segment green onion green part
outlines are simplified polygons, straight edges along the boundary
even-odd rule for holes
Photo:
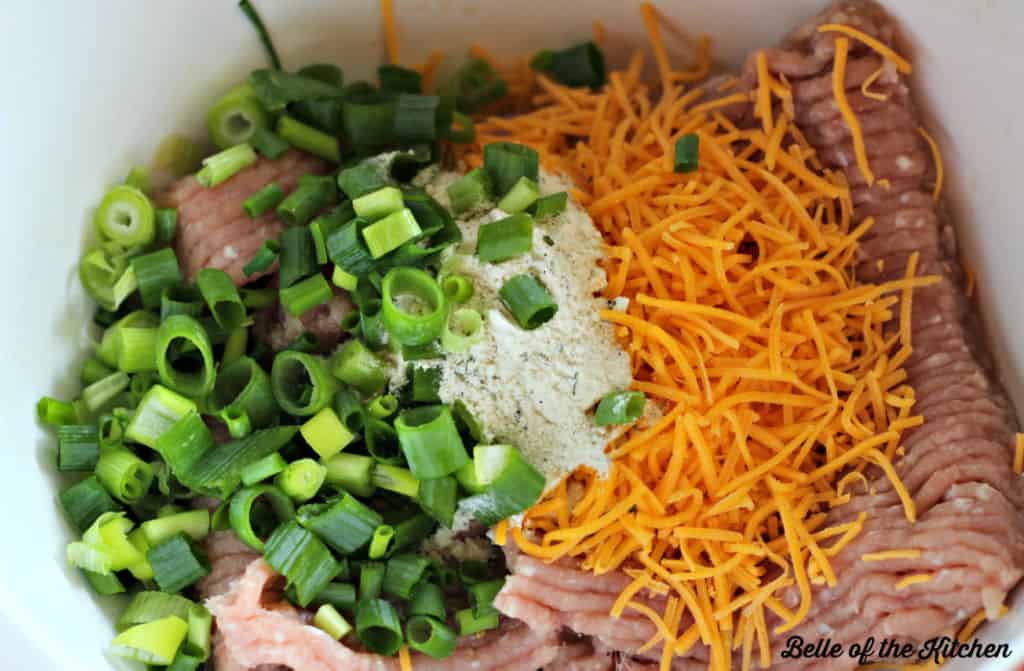
[[[395,422],[395,428],[404,455],[414,476],[421,480],[441,477],[454,473],[469,460],[448,407],[436,405],[415,408],[402,412]]]
[[[283,189],[276,182],[271,182],[249,197],[243,203],[243,209],[248,216],[252,218],[258,217],[268,212],[278,206],[285,197]]]
[[[333,293],[329,284],[323,275],[317,274],[298,282],[291,286],[280,290],[279,294],[281,303],[293,317],[298,317],[310,310],[331,300]]]
[[[325,159],[336,163],[340,161],[340,151],[337,139],[326,133],[286,115],[279,117],[276,129],[277,134],[291,145]]]
[[[473,608],[468,608],[456,612],[455,616],[459,629],[460,635],[465,636],[469,636],[493,629],[497,628],[499,623],[499,616],[497,612],[489,613],[479,616],[475,615]]]
[[[287,467],[287,463],[280,454],[275,453],[248,465],[241,470],[240,475],[242,484],[248,487],[264,481],[276,475],[281,472]]]
[[[385,327],[398,344],[408,346],[425,345],[438,337],[443,329],[447,315],[447,300],[436,280],[423,270],[407,267],[396,267],[387,272],[382,283],[382,303],[381,314]]]
[[[699,166],[699,136],[695,133],[688,133],[678,139],[675,146],[674,169],[675,173],[687,173],[696,171]]]
[[[378,391],[386,384],[388,377],[388,370],[383,361],[367,349],[361,341],[356,339],[351,339],[344,345],[332,359],[331,368],[333,375],[366,396],[370,396]]]
[[[376,487],[394,492],[410,498],[416,497],[419,490],[420,482],[409,470],[401,467],[384,463],[377,463],[371,475],[373,483]]]
[[[394,528],[386,524],[382,524],[375,529],[369,545],[368,553],[369,559],[379,559],[384,557],[390,549],[390,544],[394,536]]]
[[[161,590],[170,593],[177,593],[199,581],[210,572],[209,564],[204,554],[193,545],[185,534],[179,534],[149,549],[146,558],[153,570],[155,581]]]
[[[603,54],[600,48],[591,41],[588,41],[559,51],[541,51],[534,56],[530,64],[532,68],[550,75],[555,81],[570,87],[589,87],[596,90],[606,83],[606,68]]]
[[[275,479],[275,485],[293,500],[300,503],[312,499],[323,485],[326,475],[325,467],[312,459],[304,458],[290,463]]]
[[[595,412],[595,423],[599,426],[629,424],[640,418],[643,412],[646,401],[643,392],[635,391],[623,391],[606,394],[601,400]]]
[[[352,627],[338,611],[331,604],[322,604],[314,615],[313,624],[336,640],[340,640],[352,630]]]
[[[370,542],[375,529],[383,523],[381,516],[349,494],[345,493],[331,503],[302,506],[298,511],[298,522],[304,527],[314,533],[332,548],[346,556],[359,550]]]
[[[356,611],[356,630],[359,638],[368,651],[382,655],[389,656],[396,654],[402,643],[403,637],[401,625],[398,614],[393,605],[381,599],[364,597],[360,599]]]
[[[256,153],[248,143],[241,143],[228,148],[203,160],[203,166],[196,175],[196,179],[203,187],[210,188],[214,187],[229,179],[242,170],[256,162],[257,158]]]
[[[499,295],[502,301],[512,314],[518,324],[526,330],[534,330],[550,320],[557,313],[558,307],[548,291],[531,275],[521,274],[506,281],[499,291]]]
[[[325,461],[324,465],[327,470],[325,479],[326,483],[340,488],[354,495],[364,497],[371,496],[375,490],[375,486],[372,482],[372,475],[375,463],[372,457],[361,455],[341,453]]]
[[[443,659],[451,655],[455,650],[458,639],[454,632],[439,619],[421,615],[410,617],[406,624],[406,639],[411,649],[436,659]]]
[[[316,536],[293,520],[278,527],[265,544],[264,559],[278,573],[286,577],[290,585],[294,587],[298,603],[302,607],[308,606],[327,585],[335,578],[340,568],[328,549]]]
[[[202,268],[197,275],[196,282],[217,324],[222,328],[229,331],[241,325],[246,319],[245,308],[238,291],[231,279],[223,270],[212,268]]]
[[[263,552],[265,545],[253,527],[252,513],[254,504],[261,499],[268,503],[278,523],[286,523],[295,518],[295,509],[290,497],[279,488],[271,485],[259,485],[244,488],[235,493],[231,499],[228,514],[231,527],[240,540],[257,552]]]
[[[498,202],[498,207],[507,213],[512,214],[524,211],[536,202],[540,196],[540,190],[536,181],[524,176],[519,179],[502,199]]]
[[[539,158],[537,152],[531,148],[524,145],[506,142],[490,143],[484,147],[484,166],[494,185],[496,195],[503,196],[511,190],[521,177],[526,177],[537,183],[539,172]]]
[[[324,407],[301,426],[300,433],[313,450],[324,460],[329,459],[340,452],[354,439],[354,435],[341,421],[331,407]]]
[[[180,314],[167,317],[160,325],[155,344],[155,366],[164,385],[185,396],[192,398],[203,398],[214,388],[216,373],[212,344],[206,331],[196,319],[186,315]],[[136,329],[127,329],[122,333],[126,333]]]

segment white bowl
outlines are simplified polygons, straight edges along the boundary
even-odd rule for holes
[[[76,572],[67,569],[62,552],[70,534],[55,505],[54,437],[35,423],[33,404],[43,393],[65,398],[76,391],[77,371],[87,348],[82,332],[90,311],[73,272],[85,237],[87,215],[107,186],[123,177],[133,164],[147,164],[160,140],[172,130],[202,137],[205,110],[217,94],[265,61],[258,40],[232,1],[162,3],[97,0],[87,3],[21,2],[5,5],[0,150],[4,155],[0,193],[5,239],[0,245],[0,267],[6,316],[0,343],[4,355],[0,399],[6,443],[0,477],[0,643],[2,668],[108,670],[102,651],[113,633],[110,621]],[[1022,208],[1018,152],[1024,148],[1020,54],[1024,4],[1018,0],[888,0],[892,10],[903,20],[919,96],[932,115],[929,125],[945,151],[948,192],[954,204],[964,254],[977,270],[980,301],[998,363],[1017,405],[1024,408],[1024,337],[1024,311],[1019,310],[1024,234],[1018,224]],[[592,20],[600,17],[607,29],[613,62],[628,46],[645,44],[635,4],[612,0],[551,1],[403,0],[396,3],[404,63],[418,63],[435,47],[457,58],[474,40],[507,57],[588,38]],[[342,65],[348,79],[369,76],[384,54],[377,2],[317,0],[300,3],[259,2],[287,66],[327,60]],[[715,39],[715,54],[725,64],[735,64],[752,48],[773,43],[789,28],[823,6],[826,0],[688,0],[662,3],[660,10],[692,33],[706,29]],[[1010,670],[1024,661],[1024,606],[985,631],[988,640],[1011,643],[1015,658],[986,664],[970,659],[949,669]]]

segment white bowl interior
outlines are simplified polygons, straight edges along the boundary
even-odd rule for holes
[[[0,476],[0,501],[7,517],[0,543],[0,642],[6,643],[4,668],[72,668],[95,671],[109,668],[101,652],[113,629],[78,574],[65,566],[62,552],[70,534],[55,505],[54,437],[34,422],[34,403],[43,393],[66,398],[77,391],[77,369],[87,349],[82,330],[91,310],[77,285],[75,266],[86,235],[87,215],[105,189],[134,165],[148,163],[159,141],[173,130],[204,138],[204,111],[217,94],[265,61],[259,43],[233,2],[138,3],[104,0],[88,3],[16,3],[6,9],[7,36],[0,51],[9,65],[0,124],[5,155],[0,203],[9,237],[0,250],[8,316],[0,340],[0,350],[6,353],[0,400],[8,443]],[[1024,22],[1024,3],[1014,1],[899,0],[888,3],[903,20],[919,96],[931,114],[930,127],[944,149],[948,193],[957,216],[964,255],[977,271],[979,300],[999,367],[1018,407],[1024,407],[1024,337],[1024,315],[1018,304],[1024,233],[1013,225],[1022,206],[1015,149],[1024,148],[1024,118],[1020,114],[1019,26]],[[588,38],[595,17],[607,28],[611,61],[620,61],[628,46],[645,44],[637,7],[613,0],[485,2],[481,0],[403,0],[396,2],[404,64],[418,63],[439,46],[455,61],[474,40],[499,55],[512,56]],[[316,0],[299,3],[259,2],[287,66],[322,60],[341,64],[348,80],[369,76],[384,55],[377,2]],[[714,37],[716,58],[734,66],[750,48],[773,43],[790,27],[824,5],[823,0],[747,0],[692,0],[663,4],[659,9],[692,36],[703,29]],[[1011,643],[1015,660],[960,662],[949,669],[1010,669],[1024,659],[1024,608],[1018,608],[984,633],[988,640]],[[678,42],[673,49],[681,60],[690,52]]]

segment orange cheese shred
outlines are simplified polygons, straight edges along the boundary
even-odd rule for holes
[[[863,282],[852,273],[859,243],[874,221],[854,222],[851,188],[843,174],[826,170],[794,121],[792,89],[784,76],[774,75],[764,54],[757,57],[758,83],[746,91],[735,78],[705,91],[697,81],[711,68],[706,39],[700,41],[696,64],[675,69],[663,40],[661,19],[651,3],[639,7],[655,64],[655,80],[644,78],[644,52],[636,52],[625,69],[608,71],[608,84],[599,90],[574,89],[501,63],[478,47],[471,50],[509,77],[510,100],[499,103],[503,115],[477,118],[475,141],[451,148],[461,168],[481,166],[483,146],[501,140],[534,147],[544,168],[574,181],[573,199],[589,214],[604,241],[605,299],[623,299],[621,308],[599,311],[630,358],[634,389],[646,394],[654,414],[614,435],[606,450],[612,466],[605,478],[582,468],[561,481],[515,525],[496,527],[495,538],[545,562],[571,558],[595,574],[621,570],[630,579],[610,610],[617,617],[630,610],[652,622],[647,648],[660,652],[661,670],[699,643],[707,647],[710,671],[727,671],[736,650],[743,669],[772,661],[771,635],[798,627],[812,611],[815,585],[837,584],[844,564],[833,559],[864,531],[869,512],[841,524],[829,524],[828,511],[873,490],[875,471],[892,483],[910,521],[918,514],[893,462],[901,453],[904,433],[925,420],[913,412],[914,390],[906,385],[914,290],[940,280],[917,275],[918,258],[911,258],[904,277],[880,285]],[[838,33],[831,81],[835,100],[852,133],[858,168],[873,182],[859,125],[843,90],[851,38],[858,40],[908,72],[910,63],[860,31],[824,27]],[[690,132],[699,136],[699,169],[682,175],[673,171],[674,142]],[[916,559],[920,550],[883,548],[862,561]],[[739,129],[730,117],[732,106],[747,106],[757,125]],[[799,602],[782,601],[786,589],[798,592]],[[603,28],[595,24],[594,40],[604,39]],[[906,588],[924,579],[908,575]],[[1024,461],[1024,438],[1016,457]]]
[[[387,56],[389,64],[399,64],[399,41],[394,9],[394,0],[380,0],[380,8],[384,33]]]

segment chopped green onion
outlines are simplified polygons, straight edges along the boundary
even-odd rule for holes
[[[278,135],[291,145],[297,147],[317,156],[336,163],[340,161],[340,151],[337,139],[326,133],[286,115],[282,115],[278,121],[276,129]]]
[[[51,426],[61,426],[67,424],[72,424],[79,420],[78,414],[73,405],[70,403],[44,396],[37,402],[37,416],[40,421]]]
[[[240,475],[242,484],[248,487],[266,480],[276,475],[284,470],[288,464],[279,453],[274,453],[247,466],[241,470]]]
[[[317,274],[296,283],[289,287],[281,289],[279,293],[281,303],[293,317],[297,317],[314,308],[330,301],[333,295],[330,285],[322,275]]]
[[[409,600],[408,613],[413,616],[427,616],[436,618],[443,621],[446,616],[444,593],[440,586],[432,582],[421,581],[413,588]]]
[[[289,144],[267,127],[256,127],[248,141],[256,151],[269,159],[274,160],[282,156],[289,148]],[[274,207],[275,203],[269,207]]]
[[[412,595],[413,588],[421,581],[431,561],[422,555],[399,555],[389,558],[383,584],[383,591],[387,594],[407,601]]]
[[[87,386],[115,372],[114,370],[95,357],[90,357],[85,362],[80,373],[80,380],[83,385]],[[40,404],[49,399],[44,398],[40,400]],[[71,404],[65,404],[72,410]],[[40,417],[41,421],[46,421],[41,415]]]
[[[242,170],[256,162],[257,158],[256,154],[250,145],[246,143],[242,143],[233,146],[203,160],[203,166],[196,174],[196,179],[203,187],[212,188],[229,179]]]
[[[394,130],[396,138],[401,142],[409,143],[434,141],[438,136],[437,120],[440,103],[440,98],[435,95],[422,95],[418,93],[403,93],[398,96],[394,116]]]
[[[441,369],[437,367],[425,367],[409,364],[407,368],[407,376],[410,380],[407,389],[408,400],[413,403],[435,404],[440,402],[439,392],[441,381]]]
[[[114,311],[137,289],[137,281],[126,257],[115,250],[101,247],[88,252],[81,260],[79,266],[79,277],[83,287],[102,309]]]
[[[379,258],[421,235],[422,231],[410,209],[403,208],[382,218],[363,229],[363,237],[372,258]]]
[[[292,226],[305,225],[318,213],[334,202],[337,195],[335,181],[331,176],[322,176],[308,175],[300,178],[298,186],[276,207],[277,216],[287,225]]]
[[[469,636],[493,629],[497,628],[499,623],[499,615],[497,611],[477,616],[472,608],[467,608],[456,612],[455,616],[461,636]]]
[[[160,303],[161,309],[161,321],[171,316],[180,314],[199,318],[205,309],[205,303],[200,292],[195,287],[169,286],[162,291]]]
[[[455,476],[460,486],[470,494],[481,494],[486,488],[480,484],[477,478],[475,464],[471,461],[456,471]]]
[[[273,288],[262,288],[258,289],[246,287],[241,287],[240,292],[244,306],[253,310],[259,310],[275,306],[278,301],[278,291]]]
[[[320,340],[313,332],[305,331],[291,342],[285,349],[287,350],[308,353],[316,353],[320,348]]]
[[[474,294],[475,289],[473,283],[466,277],[462,275],[449,275],[442,280],[441,285],[446,297],[454,304],[466,303]]]
[[[283,232],[280,242],[280,261],[279,284],[282,289],[290,287],[297,282],[318,272],[318,265],[316,260],[315,245],[310,230],[305,227],[292,227]]]
[[[397,433],[390,424],[366,415],[363,420],[364,427],[364,438],[368,452],[379,464],[396,465],[403,463]]]
[[[298,520],[301,525],[314,533],[330,546],[339,552],[346,555],[354,553],[370,542],[375,529],[383,523],[382,518],[374,511],[356,499],[351,494],[345,493],[332,503],[305,506],[298,511]]]
[[[126,590],[123,584],[116,574],[112,573],[105,575],[82,569],[82,573],[89,583],[94,592],[101,596],[109,596],[124,593]]]
[[[354,219],[329,235],[326,240],[327,253],[330,260],[337,266],[354,275],[360,275],[366,273],[374,267],[375,262],[363,240],[361,232],[368,224],[367,220],[359,219]]]
[[[309,226],[310,233],[314,243],[315,255],[318,266],[326,264],[328,260],[327,238],[349,220],[347,209],[344,205],[336,208],[326,215],[318,217],[311,222]]]
[[[153,385],[141,400],[131,421],[125,430],[125,436],[129,439],[150,447],[154,447],[158,438],[175,423],[188,413],[196,410],[194,402],[159,385]]]
[[[142,371],[156,370],[157,361],[158,328],[143,327],[145,328],[119,328],[117,350],[118,354],[117,365],[118,369],[127,373],[136,373]]]
[[[367,411],[374,417],[378,419],[384,419],[391,416],[397,411],[399,404],[398,398],[391,394],[384,394],[374,398],[367,407]]]
[[[177,593],[199,581],[210,572],[209,564],[204,554],[192,545],[187,536],[183,532],[151,548],[146,557],[154,572],[154,580],[163,592]]]
[[[320,629],[336,640],[340,640],[352,630],[352,627],[336,609],[331,604],[323,604],[319,608],[314,616],[313,625]]]
[[[172,663],[188,633],[188,625],[186,621],[176,616],[169,617],[138,625],[121,633],[113,640],[110,651],[113,655],[145,664],[166,666]]]
[[[436,280],[423,270],[407,267],[400,267],[389,270],[382,283],[382,318],[389,333],[400,345],[413,346],[424,345],[438,337],[443,329],[447,315],[447,300]]]
[[[566,208],[568,200],[568,194],[563,191],[541,197],[534,203],[530,209],[535,219],[540,219],[557,215],[563,212]]]
[[[477,242],[477,255],[482,262],[496,263],[517,257],[531,250],[532,244],[534,223],[532,217],[524,213],[518,213],[495,222],[484,224],[479,227]]]
[[[352,494],[364,497],[372,495],[375,489],[371,479],[374,468],[374,459],[367,456],[341,453],[324,462],[324,466],[327,470],[325,482],[332,485],[339,487]]]
[[[458,495],[458,484],[456,478],[452,476],[447,477],[424,480],[419,483],[417,498],[423,510],[447,528],[452,528]]]
[[[394,536],[394,528],[386,524],[382,524],[376,528],[371,539],[368,551],[368,555],[370,559],[379,559],[385,556],[390,548],[390,544]]]
[[[415,70],[395,65],[387,64],[378,67],[378,73],[381,89],[404,93],[419,94],[422,90],[422,79],[420,73]]]
[[[118,355],[117,348],[120,341],[119,332],[121,328],[158,326],[159,320],[153,313],[142,310],[133,310],[108,326],[104,332],[97,354],[100,360],[110,366],[116,366]]]
[[[368,651],[382,655],[389,656],[396,654],[402,643],[402,630],[398,614],[393,605],[386,601],[374,598],[361,598],[356,608],[356,630],[360,640]]]
[[[155,168],[165,170],[175,177],[181,177],[194,171],[201,161],[202,155],[198,145],[188,137],[173,133],[166,136],[161,142],[155,154],[153,164]]]
[[[403,521],[393,525],[395,529],[395,535],[392,545],[392,553],[418,544],[436,529],[436,522],[430,517],[422,512],[417,514]]]
[[[381,594],[386,568],[383,563],[372,561],[360,563],[359,586],[359,596],[361,601],[378,598]]]
[[[441,336],[442,347],[448,352],[461,353],[483,338],[483,321],[479,312],[469,308],[460,308],[453,311],[450,315]]]
[[[525,460],[516,448],[506,445],[479,445],[474,448],[474,460],[478,484],[485,488],[484,492],[467,500],[478,521],[489,526],[507,517],[520,513],[538,500],[544,489],[544,476]]]
[[[170,616],[176,616],[183,620],[187,620],[189,611],[195,604],[190,600],[182,596],[155,591],[143,591],[136,594],[116,622],[116,628],[119,632],[124,631],[138,625],[157,620]]]
[[[282,449],[295,435],[297,427],[291,426],[281,426],[254,432],[244,438],[220,445],[215,449],[209,450],[195,465],[186,478],[179,477],[185,485],[196,491],[223,499],[230,495],[238,486],[241,478],[240,473],[248,465]]]
[[[154,475],[152,467],[125,448],[116,448],[104,452],[100,457],[96,466],[96,475],[107,490],[116,498],[126,503],[133,503],[139,500],[149,489],[153,481]]]
[[[629,424],[640,418],[643,413],[646,400],[643,392],[635,391],[609,392],[601,400],[595,412],[595,425],[602,426],[624,424]]]
[[[481,59],[475,58],[466,62],[456,73],[452,80],[441,87],[440,91],[443,95],[453,98],[457,109],[466,114],[472,114],[477,112],[487,105],[504,97],[507,91],[507,86],[505,82],[489,63]]]
[[[205,509],[198,509],[166,516],[144,522],[140,525],[143,535],[150,546],[154,546],[180,533],[184,533],[193,540],[198,541],[204,540],[208,536],[210,529],[210,512]]]
[[[188,620],[189,630],[185,645],[187,651],[203,660],[208,659],[212,650],[212,634],[213,616],[207,608],[199,604],[195,604],[190,607]]]
[[[540,193],[539,187],[535,181],[525,176],[519,179],[502,199],[498,202],[498,207],[505,212],[512,214],[525,211],[538,200]]]
[[[250,358],[243,356],[231,362],[224,362],[216,380],[210,400],[213,411],[222,412],[229,408],[234,408],[237,414],[245,413],[254,428],[264,428],[274,423],[280,410],[274,397],[270,377],[257,362]]]
[[[314,63],[302,67],[296,72],[301,76],[317,80],[335,87],[341,87],[344,79],[342,70],[336,65],[328,63]]]
[[[591,41],[588,41],[559,51],[542,51],[537,53],[530,62],[532,68],[550,75],[555,81],[570,87],[589,87],[596,90],[606,83],[606,69],[603,54],[600,48]]]
[[[278,527],[267,541],[265,547],[264,558],[275,571],[284,576],[295,589],[298,604],[302,607],[308,606],[313,600],[334,578],[340,568],[328,549],[316,536],[293,520]]]
[[[378,463],[372,473],[372,483],[378,487],[412,498],[417,496],[420,484],[419,480],[407,469],[388,464]]]
[[[260,247],[251,259],[243,268],[243,272],[247,278],[258,273],[262,273],[267,271],[277,259],[280,249],[280,244],[275,240],[269,239],[264,241]]]
[[[114,241],[126,248],[147,245],[153,242],[156,236],[155,221],[155,211],[152,203],[142,190],[129,185],[119,185],[114,187],[104,196],[94,216],[94,224],[101,239]]]
[[[231,527],[242,542],[258,552],[263,552],[265,545],[252,526],[252,509],[257,500],[262,499],[269,503],[278,522],[286,523],[295,518],[295,510],[291,500],[287,494],[277,487],[269,485],[260,485],[251,487],[245,487],[234,494],[231,500],[228,514]]]
[[[151,309],[161,305],[161,296],[165,289],[181,284],[182,278],[177,259],[173,250],[169,248],[164,248],[145,255],[136,256],[131,259],[131,265],[144,307]]]
[[[331,361],[331,370],[334,376],[367,396],[374,394],[382,388],[388,379],[388,370],[384,363],[376,355],[369,351],[361,341],[353,339],[345,343]]]
[[[73,425],[69,424],[58,426],[58,470],[65,471],[92,471],[98,462],[100,449],[98,431],[96,425]]]
[[[505,578],[497,578],[499,579],[490,580],[469,585],[468,590],[475,614],[479,616],[485,615],[496,611],[493,605],[493,600],[501,590],[505,583]]]
[[[163,458],[174,475],[183,482],[190,479],[196,464],[200,462],[204,456],[214,448],[214,441],[209,429],[199,413],[193,409],[187,412],[179,419],[162,431],[155,441],[154,448]]]
[[[391,180],[387,174],[384,164],[377,158],[362,161],[354,166],[341,170],[338,175],[337,182],[339,187],[350,199],[354,200],[388,186]]]
[[[176,209],[170,208],[155,209],[156,241],[159,243],[167,243],[173,241],[176,236],[177,230],[178,214]]]
[[[454,473],[469,460],[448,407],[436,405],[415,408],[402,412],[395,422],[395,427],[402,450],[413,474],[419,479],[437,478]]]
[[[675,173],[687,173],[696,171],[699,166],[699,136],[695,133],[688,133],[678,139],[675,146],[674,169]]]
[[[248,342],[248,328],[243,326],[235,329],[230,332],[224,344],[221,365],[226,366],[244,356]]]
[[[354,585],[347,583],[334,582],[327,585],[316,597],[316,602],[330,605],[337,609],[351,610],[357,604],[356,591]]]
[[[529,330],[536,329],[551,319],[557,313],[558,307],[549,293],[532,275],[521,274],[506,281],[499,291],[502,301],[522,328]]]
[[[284,72],[276,69],[260,69],[250,73],[248,80],[260,101],[272,113],[282,113],[290,103],[302,101],[339,100],[344,94],[343,90],[339,87],[321,80],[316,77]]]
[[[128,388],[130,380],[126,373],[118,371],[86,387],[81,394],[85,405],[90,411],[95,412],[104,406],[120,393]]]
[[[120,509],[119,505],[114,501],[103,487],[97,477],[91,476],[64,490],[59,495],[60,504],[72,525],[81,532],[85,531],[104,513],[115,512]]]
[[[229,331],[241,325],[245,320],[245,308],[237,289],[229,276],[222,270],[215,268],[202,268],[197,275],[196,282],[217,324],[224,329]]]
[[[270,121],[266,111],[260,103],[249,84],[243,84],[234,88],[219,99],[210,109],[207,115],[207,127],[211,139],[218,149],[225,150],[242,143],[250,142],[257,129],[265,129],[269,127]]]
[[[162,383],[180,394],[193,398],[203,398],[213,389],[216,375],[212,344],[206,331],[195,318],[185,315],[173,315],[168,317],[161,323],[155,345],[155,364]],[[124,333],[138,329],[124,329]],[[122,345],[122,356],[125,349]]]
[[[381,312],[382,302],[378,299],[373,299],[363,304],[358,314],[359,318],[359,334],[368,347],[375,350],[382,350],[390,343],[390,335],[384,323]]]
[[[285,197],[283,189],[276,182],[271,182],[252,195],[243,202],[243,209],[249,217],[254,218],[258,217],[268,212],[278,206]]]
[[[352,199],[352,203],[355,211],[358,216],[372,221],[401,210],[404,207],[402,193],[398,188],[391,186],[387,186]]]
[[[448,626],[438,619],[421,615],[410,617],[406,624],[406,639],[411,649],[436,659],[443,659],[450,656],[455,650],[458,640],[456,635]]]
[[[358,432],[362,430],[363,426],[363,416],[362,405],[357,395],[351,389],[343,388],[336,393],[333,403],[334,410],[338,416],[349,430],[353,432]]]
[[[275,479],[275,484],[292,499],[298,502],[305,502],[314,497],[323,484],[326,476],[326,467],[311,459],[305,458],[290,463]]]
[[[470,211],[491,198],[492,186],[488,173],[482,168],[477,167],[458,179],[447,188],[447,193],[451,206],[452,211],[457,215]]]
[[[358,151],[367,152],[373,148],[389,144],[392,140],[394,114],[396,105],[395,93],[386,91],[379,92],[371,90],[359,93],[347,93],[343,106],[343,117],[344,135]]]
[[[522,176],[537,182],[539,173],[539,161],[537,152],[531,148],[524,145],[506,142],[498,142],[489,144],[484,147],[484,166],[494,185],[496,195],[503,195],[509,192]]]
[[[259,14],[249,0],[240,0],[239,7],[250,21],[256,31],[272,65],[277,70],[281,70],[282,65],[268,31]]]
[[[324,460],[329,459],[344,449],[354,438],[354,434],[349,431],[330,407],[324,407],[301,426],[300,433],[313,450]]]
[[[350,274],[337,265],[335,265],[332,274],[332,282],[337,286],[348,291],[352,291],[355,290],[358,279],[355,275]]]
[[[120,418],[112,415],[103,415],[98,422],[98,437],[101,451],[107,448],[121,445],[123,440],[124,426]]]

